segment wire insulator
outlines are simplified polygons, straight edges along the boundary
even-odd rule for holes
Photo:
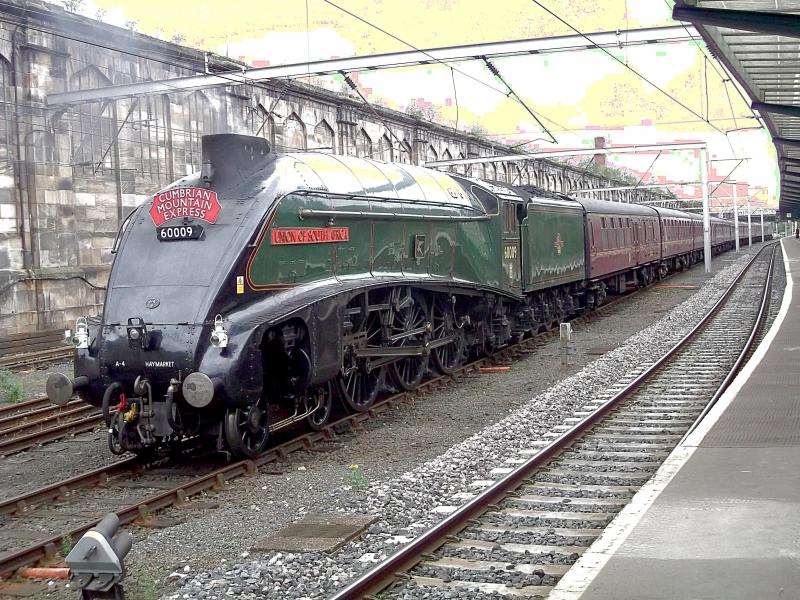
[[[352,90],[357,91],[358,91],[358,88],[356,84],[349,76],[349,75],[342,71],[340,71],[340,73],[343,77],[345,81]]]
[[[483,58],[483,59],[490,72],[497,77],[500,77],[499,71],[497,69],[489,60],[484,57]]]

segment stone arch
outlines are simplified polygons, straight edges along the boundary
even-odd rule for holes
[[[313,140],[314,146],[311,150],[318,150],[322,152],[331,153],[335,152],[335,136],[333,128],[329,125],[325,119],[322,119],[314,128]]]
[[[509,182],[509,178],[508,167],[505,162],[500,164],[500,169],[498,169],[498,180],[505,182]]]
[[[367,158],[372,158],[372,141],[370,137],[362,127],[359,131],[356,137],[356,156]]]
[[[432,145],[428,145],[426,152],[425,158],[426,162],[437,161],[438,159],[438,154]]]
[[[283,145],[285,149],[290,151],[307,150],[307,141],[306,128],[300,117],[296,113],[292,112],[284,121],[283,130]]]
[[[383,161],[388,162],[392,162],[394,159],[394,150],[391,141],[387,135],[383,134],[378,141],[378,158]]]
[[[411,164],[413,155],[412,151],[412,147],[408,141],[404,139],[400,145],[399,158],[399,162],[403,164]]]
[[[452,160],[452,155],[449,150],[450,149],[445,149],[443,154],[442,155],[441,160]],[[455,166],[451,166],[447,168],[449,172],[456,172],[456,170]]]
[[[268,140],[268,141],[273,152],[276,148],[276,123],[271,114],[268,114],[260,126],[260,129],[257,133],[262,137]]]

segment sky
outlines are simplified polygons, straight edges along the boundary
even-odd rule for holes
[[[711,181],[727,177],[737,180],[739,197],[750,196],[755,204],[777,205],[777,170],[774,146],[722,65],[713,59],[698,35],[696,42],[615,48],[612,52],[624,65],[597,49],[492,59],[502,76],[556,137],[558,144],[552,144],[524,107],[506,94],[507,90],[480,61],[422,66],[362,73],[354,77],[370,101],[402,110],[411,105],[425,108],[436,121],[468,131],[476,128],[499,143],[520,144],[525,150],[592,147],[595,136],[605,136],[608,145],[641,144],[707,141],[711,159]],[[143,0],[85,0],[79,12],[94,17],[100,9],[104,21],[122,26],[134,20],[137,31],[164,39],[182,39],[181,43],[261,66],[409,50],[411,46],[424,48],[574,34],[570,27],[547,12],[544,6],[581,32],[611,31],[676,24],[670,19],[672,0],[393,0]],[[699,161],[693,152],[652,155],[614,155],[609,163],[653,182],[699,181]],[[313,82],[338,91],[346,88],[340,78],[331,77]],[[681,197],[699,197],[697,186],[686,186],[673,189]],[[714,192],[724,204],[731,193],[731,186],[722,186]],[[675,98],[671,98],[626,68],[625,63]]]

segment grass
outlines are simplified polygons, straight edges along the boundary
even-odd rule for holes
[[[61,538],[61,553],[64,558],[69,554],[73,547],[73,538],[68,534]]]
[[[169,586],[165,580],[159,576],[157,569],[150,567],[143,568],[134,570],[123,582],[125,587],[126,597],[132,600],[158,600],[166,593]]]
[[[358,464],[350,464],[344,478],[346,483],[353,489],[358,490],[362,490],[368,488],[369,482],[366,476],[363,472]]]
[[[24,399],[24,390],[23,386],[16,378],[12,372],[6,369],[0,369],[0,403],[18,403]]]

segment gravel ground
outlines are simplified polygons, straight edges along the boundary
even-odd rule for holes
[[[213,493],[193,501],[185,508],[166,511],[164,516],[183,523],[161,530],[133,530],[136,540],[129,558],[128,594],[130,598],[221,598],[233,594],[246,598],[287,598],[320,597],[441,517],[430,510],[439,505],[458,504],[452,496],[469,491],[472,480],[490,478],[489,471],[524,446],[532,444],[606,386],[621,379],[632,368],[656,357],[684,332],[714,300],[738,268],[731,253],[713,261],[717,275],[701,290],[691,288],[709,280],[700,267],[670,279],[666,285],[691,287],[653,287],[608,310],[602,318],[574,325],[575,349],[572,366],[562,368],[557,339],[549,341],[513,365],[511,372],[475,375],[380,416],[356,434],[346,434],[312,452],[301,452],[255,476],[234,481],[221,493]],[[360,542],[343,547],[335,556],[312,554],[249,554],[254,542],[309,512],[337,512],[372,513],[380,517]],[[108,459],[103,437],[87,435],[74,438],[78,443],[64,442],[64,451],[43,453],[47,447],[23,454],[36,460],[37,473],[11,479],[11,493],[83,470]],[[357,463],[368,489],[353,489],[352,463]],[[75,593],[56,584],[44,598],[72,598]],[[8,459],[0,461],[0,478],[7,482]],[[659,325],[635,335],[660,319]],[[565,378],[563,382],[546,393],[541,393]],[[54,457],[65,461],[54,466]]]
[[[71,376],[73,373],[73,365],[71,361],[49,365],[44,368],[39,369],[17,370],[13,371],[12,377],[16,381],[23,385],[24,399],[38,398],[46,394],[45,386],[47,375],[52,372],[61,372]]]

